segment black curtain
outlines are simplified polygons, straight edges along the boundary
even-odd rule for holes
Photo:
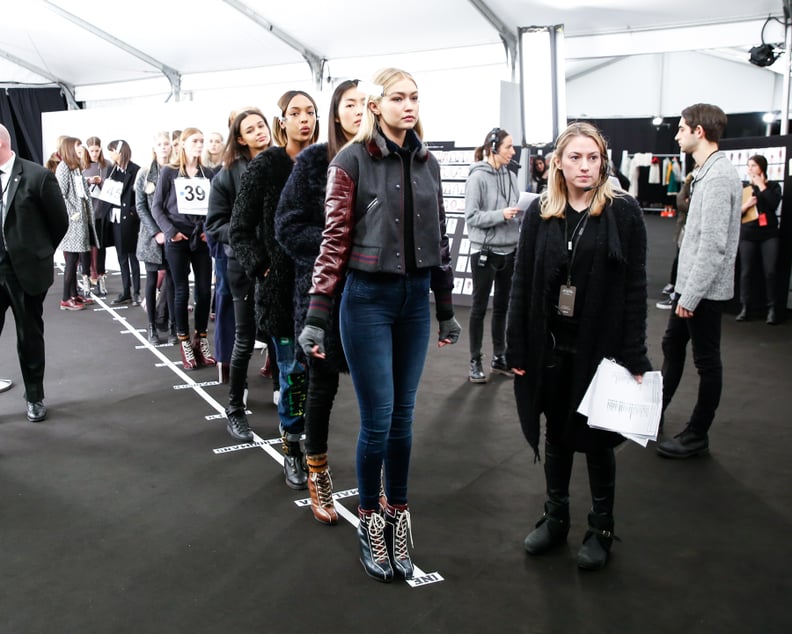
[[[614,163],[620,165],[622,152],[626,150],[631,154],[639,152],[647,152],[655,154],[674,154],[679,152],[679,147],[674,138],[678,128],[679,116],[664,118],[662,123],[658,126],[653,125],[650,118],[590,119],[586,120],[602,131],[611,149]],[[728,115],[728,122],[722,138],[760,137],[764,135],[766,126],[762,119],[763,113],[738,113]]]
[[[32,161],[41,165],[45,162],[42,153],[42,133],[41,116],[43,112],[63,111],[68,109],[68,105],[59,87],[48,87],[46,88],[7,88],[0,92],[0,121],[9,131],[12,147],[18,156]]]

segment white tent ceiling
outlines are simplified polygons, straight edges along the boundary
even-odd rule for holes
[[[501,50],[504,66],[508,60],[498,28],[512,38],[520,26],[563,24],[567,40],[567,76],[577,76],[612,59],[640,53],[702,49],[747,64],[747,49],[759,42],[761,26],[769,15],[781,17],[784,0],[641,0],[369,0],[355,3],[326,0],[302,0],[294,5],[276,0],[141,0],[119,3],[100,3],[81,0],[29,0],[6,9],[0,27],[0,83],[59,83],[75,93],[79,101],[126,83],[142,94],[169,94],[174,82],[181,90],[190,89],[191,83],[226,83],[243,69],[254,69],[263,84],[271,77],[303,75],[313,80],[335,76],[353,60],[385,59],[394,54],[411,54],[426,61],[449,50]],[[777,42],[784,37],[781,25],[772,22],[767,29],[768,40]],[[305,60],[315,60],[312,70]]]

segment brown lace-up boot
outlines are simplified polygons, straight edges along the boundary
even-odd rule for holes
[[[334,505],[332,482],[327,461],[327,453],[316,455],[307,455],[308,477],[308,487],[313,515],[316,520],[326,525],[335,525],[338,520],[338,515]]]

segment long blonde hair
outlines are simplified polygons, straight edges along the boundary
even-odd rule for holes
[[[417,86],[414,78],[406,71],[395,68],[385,68],[376,72],[371,81],[374,85],[383,87],[381,93],[377,95],[369,94],[361,125],[356,135],[351,139],[350,143],[360,142],[365,143],[372,139],[378,123],[378,118],[369,107],[369,102],[379,103],[390,87],[404,79],[411,80]],[[413,128],[419,139],[424,138],[419,115]],[[360,82],[357,87],[362,90],[367,87],[367,84]]]
[[[549,168],[549,173],[546,190],[542,193],[540,201],[541,216],[545,219],[554,217],[563,218],[568,200],[568,191],[563,173],[559,166],[567,146],[573,138],[581,136],[587,137],[593,140],[597,146],[601,157],[602,167],[598,175],[599,181],[595,188],[589,211],[592,216],[599,216],[605,207],[619,194],[615,192],[608,178],[607,168],[608,164],[607,147],[605,139],[596,127],[586,122],[576,122],[569,125],[559,136],[556,142]]]

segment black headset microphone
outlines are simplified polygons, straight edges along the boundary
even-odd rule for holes
[[[489,140],[491,154],[499,154],[500,150],[498,146],[498,136],[501,130],[499,127],[495,127],[490,131]]]

